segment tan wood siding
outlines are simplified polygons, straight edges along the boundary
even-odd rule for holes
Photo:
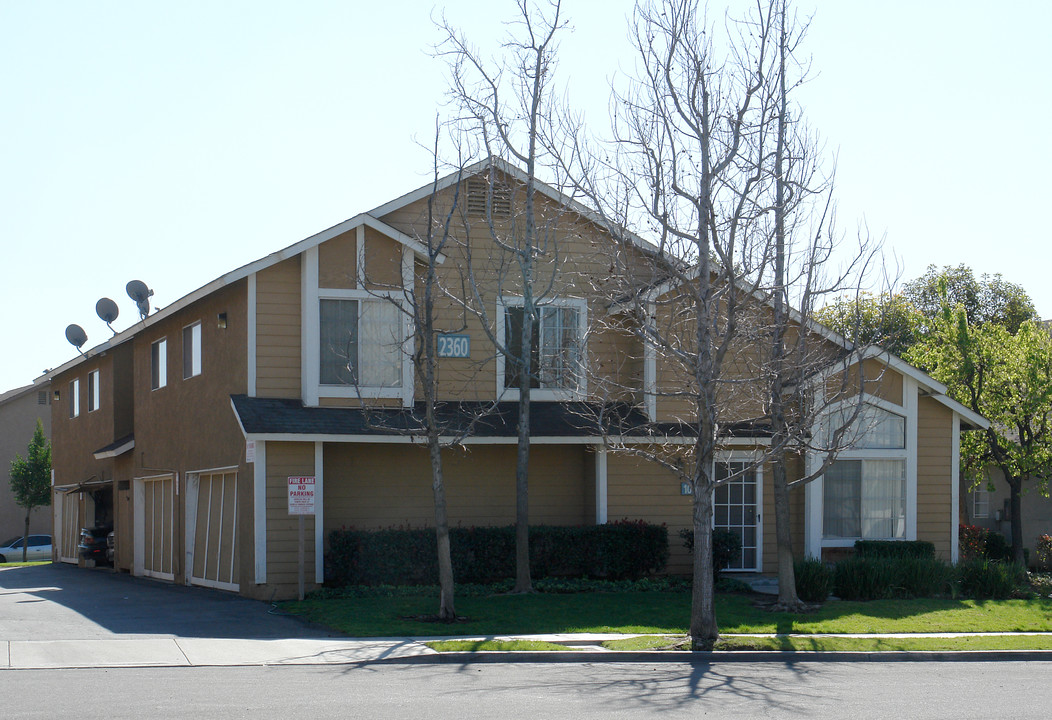
[[[950,560],[952,523],[952,487],[955,480],[951,477],[952,465],[952,411],[930,397],[920,397],[918,405],[917,499],[917,538],[934,543],[937,555],[946,560]]]
[[[325,534],[342,527],[367,529],[434,526],[434,513],[430,463],[426,449],[421,446],[340,444],[332,443],[325,446]],[[454,449],[443,451],[443,466],[450,526],[496,526],[513,524],[515,520],[515,446],[474,446],[466,450]],[[591,521],[586,515],[586,494],[595,489],[584,478],[588,450],[581,446],[533,446],[530,458],[530,524],[576,525]]]
[[[257,307],[256,360],[257,375],[256,382],[257,395],[263,397],[299,397],[301,392],[301,297],[300,256],[296,256],[257,273],[256,296]]]
[[[320,288],[347,289],[352,289],[356,288],[357,268],[356,231],[351,231],[326,241],[318,246],[319,260],[319,278],[318,283]]]
[[[315,474],[313,442],[268,442],[266,446],[266,462],[267,584],[282,597],[294,596],[298,580],[298,562],[299,518],[288,515],[288,503],[287,478],[291,476],[311,476]],[[307,516],[305,520],[305,583],[308,588],[314,587],[315,570],[314,535],[314,516]]]
[[[402,279],[402,245],[371,228],[365,227],[365,262],[364,273],[366,287],[370,289],[382,289],[401,288],[403,284]]]

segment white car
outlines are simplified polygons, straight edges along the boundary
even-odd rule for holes
[[[30,535],[28,544],[27,561],[50,561],[52,557],[52,537],[48,535]],[[0,547],[0,563],[13,562],[21,562],[23,558],[23,536],[18,536],[5,541]]]

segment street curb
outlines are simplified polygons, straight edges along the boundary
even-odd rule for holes
[[[402,658],[379,659],[356,664],[464,664],[527,663],[680,663],[698,664],[777,662],[783,663],[820,662],[924,662],[929,661],[952,662],[1035,661],[1052,662],[1052,650],[993,650],[952,652],[944,651],[894,651],[890,652],[804,651],[592,651],[539,652],[527,651],[503,652],[499,651],[445,652]]]

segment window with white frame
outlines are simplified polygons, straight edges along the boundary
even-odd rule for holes
[[[532,328],[529,352],[531,370],[530,387],[545,390],[580,392],[583,388],[583,336],[585,320],[585,302],[576,300],[563,300],[539,307],[538,316]],[[511,358],[524,358],[523,335],[524,309],[520,301],[505,300],[503,320],[504,344]],[[504,360],[504,388],[521,388],[521,375],[518,365],[508,357]]]
[[[80,413],[79,394],[79,378],[72,380],[69,384],[69,414],[70,418],[74,418],[78,417]]]
[[[100,374],[99,370],[94,370],[88,373],[87,394],[87,405],[88,412],[98,410],[100,406]]]
[[[973,518],[989,518],[990,494],[988,489],[985,483],[977,486],[972,490],[973,498]]]
[[[823,482],[823,536],[827,539],[904,539],[906,535],[906,509],[907,503],[905,417],[871,404],[861,407],[853,426],[843,437],[850,445],[826,471]],[[854,408],[843,408],[830,414],[827,420],[827,437],[831,437],[836,428],[849,420],[854,413]]]
[[[167,383],[167,346],[166,337],[152,343],[151,348],[151,389],[156,390],[165,387]]]
[[[201,374],[202,370],[202,324],[198,322],[184,328],[182,340],[183,362],[183,378],[187,379]]]
[[[402,386],[403,338],[401,311],[392,301],[385,298],[320,298],[319,303],[320,332],[319,365],[319,383],[324,386],[358,386],[370,388],[393,388]]]

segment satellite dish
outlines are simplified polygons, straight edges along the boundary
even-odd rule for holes
[[[96,313],[107,325],[116,336],[117,331],[113,329],[111,323],[119,316],[119,309],[116,303],[109,298],[103,297],[96,304]]]
[[[65,335],[68,342],[77,348],[78,352],[82,353],[81,348],[87,341],[87,336],[82,327],[76,324],[69,324],[65,331]]]
[[[128,296],[136,302],[141,318],[145,319],[149,313],[150,309],[149,304],[149,297],[153,296],[154,292],[144,282],[137,280],[133,280],[126,284],[126,289]]]

